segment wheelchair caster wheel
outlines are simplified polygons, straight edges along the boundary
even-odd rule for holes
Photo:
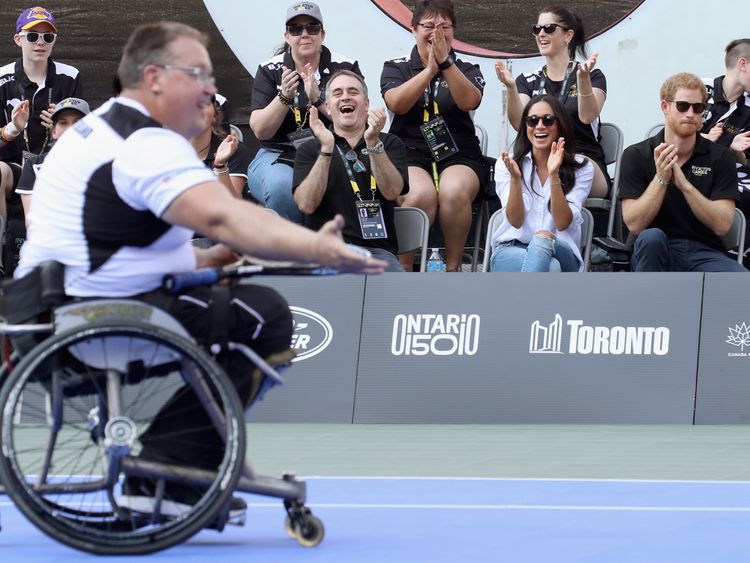
[[[320,519],[310,514],[302,517],[299,521],[292,525],[290,519],[287,517],[288,525],[285,521],[285,528],[288,535],[299,542],[302,546],[309,547],[314,547],[320,544],[324,538],[325,530],[323,523]]]

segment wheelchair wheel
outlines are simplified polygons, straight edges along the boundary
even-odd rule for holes
[[[229,378],[203,350],[183,337],[149,324],[123,323],[92,323],[48,338],[27,354],[9,375],[0,391],[0,446],[0,479],[13,501],[31,522],[55,539],[71,547],[97,554],[146,554],[178,544],[214,522],[220,509],[227,506],[241,473],[245,449],[244,412]]]

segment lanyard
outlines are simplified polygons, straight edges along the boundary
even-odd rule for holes
[[[341,147],[337,143],[336,148],[345,167],[349,180],[352,189],[357,198],[362,201],[361,194],[358,183],[354,176],[351,166],[346,158],[345,154]],[[370,189],[372,196],[372,201],[374,201],[377,188],[376,182],[374,175],[370,174]]]
[[[439,107],[437,101],[437,97],[440,89],[441,75],[437,75],[433,89],[428,86],[425,90],[424,96],[423,123],[427,124],[430,120],[429,106],[432,99],[433,113],[435,117],[439,116]],[[433,181],[437,193],[439,190],[439,176],[437,168],[437,163],[433,161],[432,164]]]
[[[302,118],[300,109],[299,98],[299,94],[295,94],[294,101],[292,108],[293,113],[295,121],[297,125],[297,129],[300,130],[306,125],[309,114],[309,107],[305,112],[304,119]]]
[[[568,85],[571,73],[576,64],[572,59],[568,64],[559,95],[558,96],[560,102],[564,105],[567,99],[569,93],[568,90]],[[542,70],[542,77],[539,86],[539,94],[547,93],[545,90],[546,79],[548,78],[545,65]]]
[[[31,152],[29,143],[28,128],[28,122],[27,125],[23,130],[23,136],[27,152]],[[48,144],[50,130],[43,126],[45,132],[45,136],[42,147],[39,154],[41,154],[46,148]],[[46,109],[52,104],[52,89],[50,85],[48,88],[48,101]],[[19,89],[21,93],[20,97],[21,101],[25,101],[25,94],[19,84]],[[29,111],[29,121],[33,114],[33,106],[30,106]],[[32,104],[34,98],[32,96]]]

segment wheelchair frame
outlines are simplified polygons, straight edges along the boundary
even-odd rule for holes
[[[287,534],[305,546],[317,546],[324,538],[324,526],[306,505],[306,483],[289,474],[279,478],[257,475],[244,457],[245,431],[244,412],[231,381],[214,359],[219,350],[212,350],[213,357],[200,348],[175,319],[159,308],[139,301],[124,299],[102,299],[69,303],[53,309],[51,323],[0,325],[0,334],[11,339],[51,334],[26,353],[16,354],[0,370],[0,428],[0,476],[8,494],[24,514],[45,533],[72,547],[96,554],[136,554],[153,552],[178,544],[210,524],[221,530],[227,522],[228,504],[233,490],[282,499],[287,515],[284,524]],[[124,369],[134,363],[130,357],[117,369],[102,369],[85,350],[88,342],[101,340],[102,347],[126,338],[143,340],[179,358],[181,380],[197,397],[224,443],[222,473],[139,458],[130,454],[139,438],[138,423],[125,415],[123,393]],[[88,382],[96,388],[97,404],[80,420],[87,421],[101,454],[102,479],[56,483],[50,479],[58,436],[53,429],[35,481],[19,470],[21,454],[14,451],[13,436],[15,420],[24,417],[21,393],[40,386],[40,373],[44,375],[46,413],[36,413],[52,427],[64,427],[66,415],[64,385],[75,378],[55,375],[47,380],[47,365],[65,371],[67,359],[76,355],[87,372],[96,367],[96,378]],[[154,514],[140,514],[117,505],[115,490],[124,478],[145,478],[156,482]],[[202,505],[174,519],[161,514],[166,481],[208,489]],[[245,355],[263,374],[257,400],[273,386],[283,384],[280,374],[250,348],[240,343],[228,343],[227,348]],[[105,491],[113,511],[74,508],[44,499],[47,494],[65,499]],[[107,348],[101,356],[116,366],[119,360]],[[46,512],[60,514],[60,524],[55,524]],[[125,531],[120,534],[115,528],[124,520]],[[107,415],[106,422],[98,420],[100,412]]]

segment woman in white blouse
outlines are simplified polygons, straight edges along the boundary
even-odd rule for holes
[[[503,221],[493,236],[491,271],[565,271],[583,271],[583,260],[580,253],[581,225],[581,209],[590,192],[594,173],[593,164],[585,157],[575,154],[575,142],[571,120],[561,103],[554,96],[542,95],[532,98],[523,110],[520,127],[513,148],[513,157],[504,151],[501,158],[504,164],[496,167],[496,189],[504,210]]]

